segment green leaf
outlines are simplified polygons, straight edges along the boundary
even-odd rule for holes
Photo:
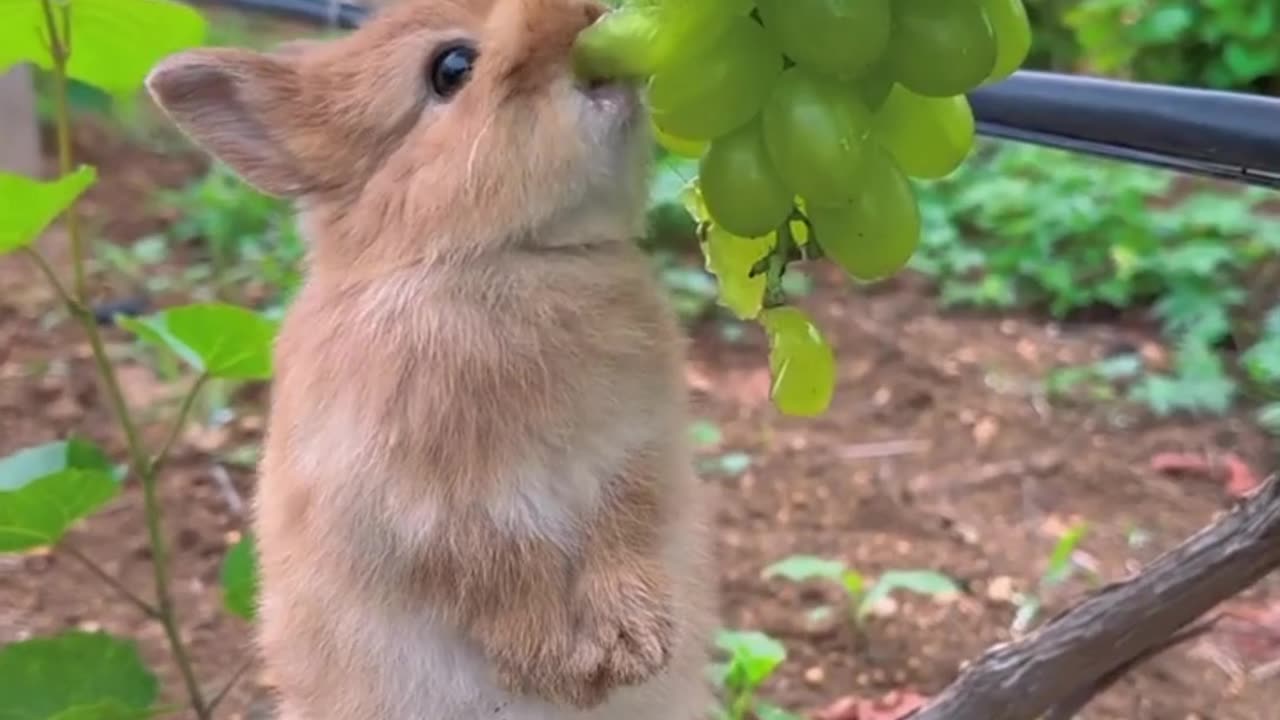
[[[44,182],[8,173],[0,173],[0,232],[0,255],[28,246],[96,180],[96,170],[89,166],[81,166],[74,172],[52,181]],[[16,0],[0,0],[0,27],[4,27],[3,3],[12,3]]]
[[[106,707],[105,713],[123,710],[146,710],[156,699],[157,681],[143,664],[134,642],[113,637],[104,633],[89,633],[73,630],[54,636],[36,638],[0,648],[0,719],[5,720],[108,720],[123,720],[127,715],[90,715],[84,706]]]
[[[136,91],[157,62],[174,52],[202,44],[207,25],[199,13],[185,4],[167,0],[61,0],[53,3],[57,22],[61,27],[64,8],[70,23],[70,55],[66,71],[70,77],[117,96]],[[40,0],[0,0],[0,72],[17,63],[31,62],[47,70],[53,69],[45,17]]]
[[[1171,376],[1163,375],[1149,375],[1130,392],[1134,399],[1144,403],[1158,416],[1167,416],[1180,412],[1223,414],[1229,409],[1238,391],[1238,387],[1234,379],[1227,375],[1222,359],[1213,349],[1199,338],[1189,338],[1179,348],[1175,356],[1175,374]]]
[[[228,611],[246,620],[253,620],[255,616],[258,588],[258,566],[256,546],[252,535],[247,533],[226,553],[221,572],[224,604]]]
[[[1072,570],[1071,558],[1075,550],[1086,534],[1089,526],[1085,523],[1079,523],[1063,534],[1056,544],[1050,556],[1047,567],[1041,581],[1042,585],[1049,586],[1058,584],[1066,580]]]
[[[216,378],[246,380],[266,380],[273,374],[272,347],[277,327],[276,323],[261,315],[240,307],[217,303],[207,303],[177,307],[143,318],[118,318],[119,323],[145,340],[169,349],[197,370]]]
[[[938,572],[926,570],[893,570],[883,574],[867,592],[858,606],[855,616],[860,620],[883,600],[897,590],[903,590],[927,596],[941,596],[959,593],[959,587],[951,578]]]
[[[720,428],[713,422],[706,420],[699,420],[692,423],[690,427],[690,438],[696,446],[703,447],[713,447],[720,444],[723,438]]]
[[[746,687],[755,687],[768,678],[787,657],[786,648],[778,641],[758,631],[733,631],[725,630],[717,634],[716,641],[717,647],[730,654],[728,677],[740,676]]]
[[[822,579],[841,582],[846,570],[845,565],[839,561],[808,555],[793,555],[766,567],[762,574],[763,578],[782,577],[793,582],[802,582],[813,579]]]
[[[706,238],[700,245],[704,258],[704,268],[716,277],[719,297],[717,301],[740,319],[747,320],[756,318],[762,309],[767,280],[764,274],[751,275],[756,264],[770,253],[776,244],[776,236],[772,234],[756,238],[744,238],[735,236],[714,225],[707,230]]]
[[[855,570],[848,570],[843,575],[841,579],[843,585],[849,597],[854,600],[860,598],[865,589],[866,583],[865,577],[860,573]]]
[[[120,477],[100,449],[85,441],[73,439],[25,449],[0,461],[0,552],[13,552],[56,543],[73,524],[114,498],[118,492]]]

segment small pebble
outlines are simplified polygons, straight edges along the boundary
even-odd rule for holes
[[[998,602],[1010,602],[1014,595],[1014,589],[1012,577],[1004,576],[999,576],[992,579],[988,585],[987,590],[987,596],[992,600]]]

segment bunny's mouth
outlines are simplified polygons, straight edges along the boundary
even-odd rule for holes
[[[584,82],[580,87],[581,91],[591,103],[595,107],[604,112],[626,116],[630,116],[635,113],[639,106],[638,91],[634,83],[613,79],[594,79]]]

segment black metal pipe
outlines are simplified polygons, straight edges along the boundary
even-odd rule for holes
[[[1280,186],[1280,100],[1254,95],[1130,82],[1022,70],[1005,81],[975,90],[969,96],[982,134],[1055,147],[1271,187]]]
[[[1255,185],[1280,189],[1280,99],[1245,94],[1148,84],[1034,71],[1021,71],[1005,81],[977,89],[969,94],[980,134]],[[314,23],[349,28],[357,27],[368,11],[357,5],[326,0],[194,0],[200,2],[274,14]]]

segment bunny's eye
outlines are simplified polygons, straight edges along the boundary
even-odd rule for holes
[[[433,91],[442,98],[448,98],[455,94],[469,79],[477,54],[475,49],[467,45],[454,45],[445,48],[437,54],[431,65],[430,72],[430,80]]]

